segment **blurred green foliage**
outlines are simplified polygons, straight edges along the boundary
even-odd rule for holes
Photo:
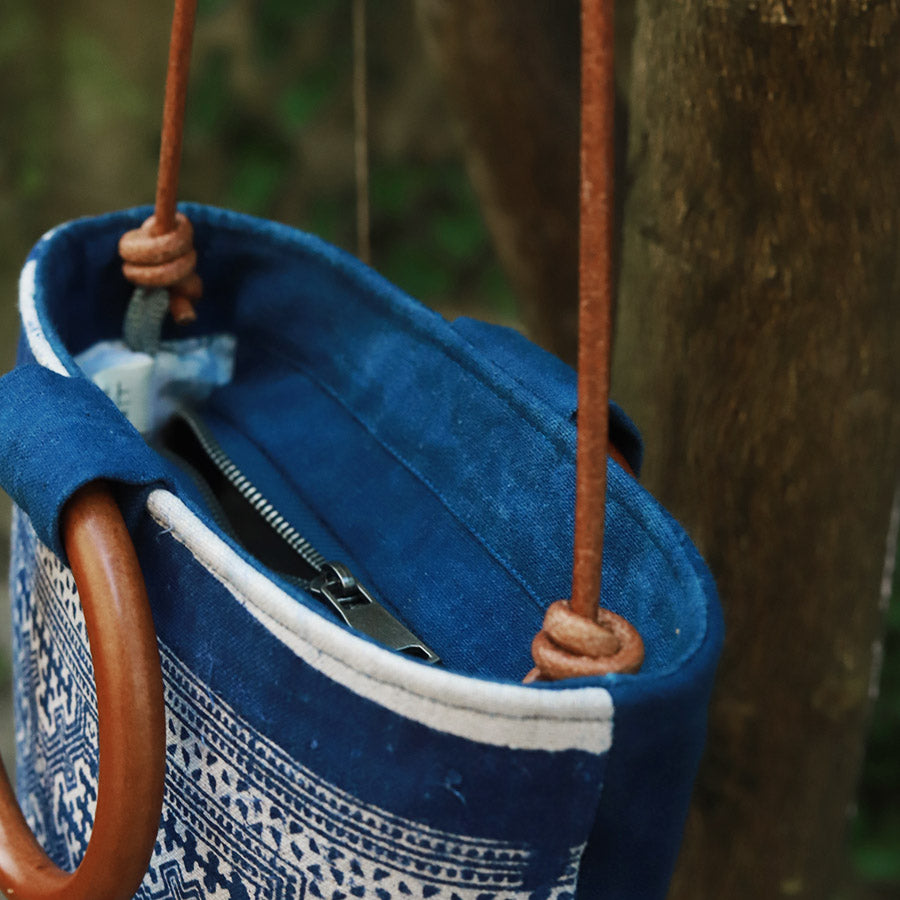
[[[896,586],[888,616],[888,628],[884,646],[884,660],[879,698],[875,706],[866,759],[858,799],[858,812],[854,822],[852,842],[854,863],[859,874],[868,881],[894,884],[900,897],[900,591]]]
[[[352,251],[355,246],[355,193],[353,157],[352,67],[350,5],[317,0],[267,0],[253,5],[250,18],[239,15],[247,7],[236,0],[206,0],[200,5],[199,40],[192,76],[183,183],[190,194],[249,213],[292,223]],[[509,322],[516,320],[515,299],[497,262],[476,199],[464,169],[441,96],[416,35],[412,2],[369,1],[369,143],[373,265],[387,277],[416,297],[451,314],[467,312]],[[203,36],[231,18],[240,24],[240,41],[203,44]],[[404,110],[411,73],[430,92],[426,99]]]

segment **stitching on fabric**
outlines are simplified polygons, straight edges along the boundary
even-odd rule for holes
[[[516,722],[523,721],[533,721],[564,724],[592,724],[612,722],[614,718],[614,710],[608,714],[580,717],[552,718],[537,714],[517,715],[501,711],[487,711],[476,706],[449,702],[418,692],[411,686],[355,669],[357,674],[373,683],[394,689],[400,692],[438,706]],[[262,616],[271,620],[293,635],[315,653],[328,658],[344,666],[352,668],[347,661],[337,655],[314,644],[294,631],[292,627],[275,614],[259,607],[213,562],[202,560],[188,544],[184,536],[172,530],[163,530],[160,535],[167,535],[180,544],[243,605],[255,609]],[[167,529],[168,524],[163,517],[151,511],[151,515],[161,528]]]
[[[396,459],[425,486],[430,490],[453,517],[526,592],[535,602],[540,610],[544,608],[538,593],[516,569],[510,564],[455,510],[439,489],[400,453],[387,443],[332,387],[321,380],[308,368],[274,344],[263,346],[258,339],[244,339],[245,345],[250,344],[264,354],[272,353],[288,366],[317,386],[347,412],[388,453]],[[676,565],[675,557],[671,549],[663,544],[661,539],[649,525],[645,516],[636,514],[634,510],[615,497],[609,497],[609,505],[614,506],[649,538],[651,543],[665,561],[677,584],[686,587],[697,580],[697,574],[692,564],[689,571],[682,571],[686,567]],[[697,645],[688,658],[692,657],[702,643],[709,626],[704,615]],[[662,518],[661,523],[671,535],[671,522]]]
[[[285,355],[283,351],[273,346],[270,350],[321,390],[348,413],[387,453],[399,462],[421,483],[428,488],[461,527],[472,536],[481,547],[512,577],[533,601],[539,610],[543,610],[544,606],[537,592],[517,569],[501,556],[451,505],[449,501],[437,487],[397,450],[391,446],[352,408],[340,396],[335,389],[321,381],[308,369],[295,360]],[[256,347],[261,346],[254,340],[249,342]]]
[[[513,392],[499,389],[487,376],[462,355],[438,340],[417,322],[404,319],[398,323],[406,333],[435,348],[521,416],[532,429],[559,452],[561,448],[569,451],[571,442],[561,435],[554,435],[536,422],[527,406],[521,403]],[[314,249],[286,238],[265,233],[254,235],[254,239],[271,248],[302,254],[307,261],[326,263],[335,276],[358,292],[358,296],[370,310],[380,314],[384,312],[383,308],[374,302],[373,295],[389,300],[384,290],[371,284],[365,284],[357,274],[351,273],[339,260],[318,256]],[[215,224],[233,237],[244,238],[247,229],[235,221]],[[321,243],[323,247],[329,247],[327,243],[312,235],[306,237]],[[534,401],[543,402],[529,390]],[[233,215],[226,211],[216,210],[229,217]],[[511,380],[518,381],[501,369]],[[407,296],[397,288],[398,295]]]

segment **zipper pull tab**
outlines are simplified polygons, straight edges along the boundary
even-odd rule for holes
[[[329,605],[346,624],[390,648],[431,664],[441,663],[439,656],[398,620],[379,604],[359,582],[346,566],[340,563],[330,562],[324,564],[308,586],[309,592]]]

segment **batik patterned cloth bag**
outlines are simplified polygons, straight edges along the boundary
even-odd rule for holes
[[[572,534],[575,380],[569,369],[513,332],[464,320],[450,325],[338,250],[287,228],[216,210],[190,208],[206,287],[197,337],[168,342],[164,352],[190,361],[233,335],[237,349],[231,379],[198,405],[210,435],[289,523],[328,559],[343,561],[382,604],[441,657],[441,667],[417,662],[343,626],[289,578],[275,576],[219,526],[189,475],[151,450],[108,398],[83,375],[74,359],[115,333],[107,310],[128,303],[116,253],[117,240],[145,214],[118,214],[64,226],[38,244],[22,274],[20,366],[1,381],[3,486],[17,496],[13,572],[19,795],[29,822],[56,863],[72,869],[84,852],[92,819],[97,767],[96,703],[83,619],[59,538],[58,511],[77,486],[100,477],[117,482],[147,583],[165,676],[167,733],[165,806],[151,867],[137,896],[144,898],[393,898],[656,897],[664,893],[703,740],[706,704],[722,630],[709,575],[682,530],[621,466],[610,461],[604,601],[636,626],[647,648],[641,673],[535,686],[517,685],[530,666],[529,647],[549,601],[567,594]],[[175,378],[155,387],[161,395],[179,391]]]
[[[39,241],[25,266],[20,285],[21,336],[17,368],[0,381],[0,483],[16,500],[12,569],[18,798],[27,823],[55,865],[73,871],[99,830],[98,783],[104,740],[102,661],[73,578],[76,551],[63,537],[72,497],[99,480],[114,494],[136,550],[158,639],[165,707],[165,792],[149,865],[135,896],[144,900],[307,900],[523,900],[663,897],[670,876],[704,739],[706,708],[722,637],[720,614],[709,574],[684,532],[626,469],[639,467],[640,443],[629,421],[613,408],[610,433],[629,466],[609,460],[602,603],[634,624],[646,647],[641,672],[521,685],[547,605],[570,592],[577,398],[574,372],[513,331],[468,320],[447,323],[342,251],[294,229],[211,208],[187,207],[205,289],[196,323],[136,350],[120,337],[146,330],[147,315],[126,313],[132,288],[122,276],[116,245],[147,213],[146,209],[65,224]],[[24,862],[10,859],[0,828],[0,875],[28,892],[27,865],[46,869],[36,848]],[[92,864],[100,898],[118,896],[99,881],[120,862],[113,851]],[[142,780],[123,755],[117,797]],[[49,874],[39,896],[76,896]],[[96,841],[126,840],[106,829]]]

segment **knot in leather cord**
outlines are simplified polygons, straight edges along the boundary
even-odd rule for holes
[[[174,320],[180,324],[192,321],[197,317],[192,304],[202,296],[202,283],[195,271],[197,256],[193,246],[193,229],[188,219],[181,213],[175,213],[175,229],[165,232],[159,228],[156,216],[150,216],[140,227],[124,234],[119,243],[119,253],[123,260],[123,273],[133,284],[147,288],[168,288],[170,295],[170,307]]]
[[[623,618],[608,610],[599,609],[596,620],[587,618],[575,612],[568,600],[559,600],[550,605],[546,612],[543,627],[533,640],[532,653],[536,666],[526,678],[526,683],[622,673],[629,674],[639,671],[644,657],[643,641],[635,628]]]
[[[176,211],[176,197],[181,154],[193,32],[196,20],[197,0],[176,0],[171,33],[154,215],[145,221],[140,228],[126,233],[120,241],[119,252],[125,262],[123,269],[125,276],[135,284],[147,288],[169,288],[169,308],[176,323],[185,324],[196,319],[193,303],[202,296],[202,282],[194,271],[197,257],[193,247],[193,229],[186,217]]]

